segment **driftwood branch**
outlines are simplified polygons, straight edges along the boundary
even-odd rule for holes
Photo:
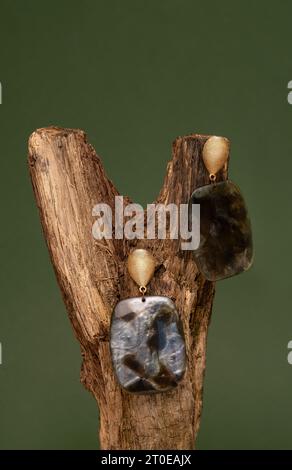
[[[93,218],[91,209],[98,203],[107,203],[114,209],[114,198],[118,193],[111,181],[107,178],[100,159],[91,145],[87,143],[85,133],[80,130],[64,129],[52,127],[37,130],[31,136],[29,142],[29,161],[30,173],[44,233],[55,271],[75,334],[81,346],[83,360],[81,374],[82,383],[92,392],[98,403],[100,412],[100,441],[102,449],[193,449],[199,426],[202,406],[203,379],[206,359],[206,340],[214,293],[214,284],[206,280],[198,272],[190,251],[180,251],[179,240],[108,240],[96,241],[92,235]],[[174,300],[182,320],[186,339],[187,357],[187,372],[181,384],[174,391],[151,395],[131,395],[121,390],[113,374],[109,348],[109,328],[112,311],[119,300],[137,295],[137,289],[127,272],[125,265],[128,253],[135,246],[146,248],[152,252],[157,261],[156,273],[149,286],[148,294],[167,296]],[[202,148],[208,136],[196,134],[175,139],[172,158],[168,165],[164,183],[156,202],[165,203],[187,203],[191,194],[195,188],[208,183],[208,176],[201,158]],[[222,172],[218,175],[218,180],[226,178],[226,173]],[[124,203],[129,203],[129,198],[124,198]]]

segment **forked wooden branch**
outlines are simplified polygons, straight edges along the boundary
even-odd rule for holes
[[[202,406],[202,394],[206,355],[206,340],[214,293],[214,285],[199,274],[191,252],[180,250],[180,240],[108,240],[96,241],[92,235],[93,218],[91,209],[98,203],[107,203],[114,209],[114,199],[118,192],[106,175],[101,162],[83,131],[51,127],[36,130],[31,136],[29,142],[29,165],[32,182],[44,233],[55,271],[75,334],[81,346],[83,360],[81,374],[81,381],[97,400],[100,412],[100,444],[102,449],[193,449],[199,426]],[[183,323],[187,352],[187,371],[181,384],[173,391],[151,395],[131,395],[121,389],[113,373],[109,347],[109,328],[112,311],[119,300],[137,295],[137,288],[129,276],[125,266],[128,254],[134,246],[146,248],[151,251],[157,261],[156,273],[148,288],[148,294],[169,296],[175,303]],[[168,164],[164,183],[156,203],[187,203],[191,194],[195,188],[208,183],[208,174],[201,159],[202,149],[208,136],[195,134],[177,138],[174,143],[172,159]],[[226,172],[221,171],[217,176],[218,180],[226,178]],[[129,198],[124,198],[124,203],[129,203]]]

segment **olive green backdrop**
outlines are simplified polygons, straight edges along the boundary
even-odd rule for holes
[[[80,353],[65,312],[42,235],[26,165],[27,139],[35,128],[51,125],[83,128],[102,159],[109,174],[121,192],[144,204],[154,199],[161,185],[174,138],[179,135],[196,132],[228,136],[232,142],[230,176],[242,189],[252,217],[256,254],[254,267],[247,273],[218,283],[209,337],[203,413],[198,445],[199,449],[272,448],[292,448],[292,368],[287,361],[287,342],[292,339],[290,246],[292,233],[291,207],[292,141],[291,137],[292,107],[287,101],[287,82],[292,79],[292,4],[288,1],[198,1],[192,0],[16,1],[0,0],[0,79],[3,90],[3,102],[0,106],[1,206],[1,297],[0,336],[3,352],[3,363],[0,367],[0,449],[92,449],[97,447],[98,414],[94,401],[79,383]]]

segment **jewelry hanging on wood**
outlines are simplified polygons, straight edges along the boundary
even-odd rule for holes
[[[209,173],[210,184],[197,188],[193,193],[190,199],[190,204],[200,204],[200,243],[198,249],[194,250],[194,256],[198,268],[208,280],[214,281],[235,275],[250,268],[253,260],[253,249],[251,225],[244,199],[238,187],[229,180],[216,182],[217,174],[227,163],[229,152],[229,141],[222,137],[212,136],[205,143],[202,156],[205,166]]]
[[[175,388],[183,378],[186,366],[186,360],[185,345],[181,322],[174,304],[167,296],[145,296],[148,284],[154,275],[155,267],[155,258],[145,249],[136,249],[129,255],[127,263],[129,274],[139,287],[142,296],[125,299],[119,302],[114,310],[111,323],[110,338],[110,343],[113,365],[118,380],[121,386],[129,392],[136,393],[149,393],[162,392]]]

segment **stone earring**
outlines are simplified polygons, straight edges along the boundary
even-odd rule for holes
[[[244,200],[237,186],[229,180],[216,182],[216,173],[226,165],[229,153],[229,141],[222,137],[212,136],[206,142],[203,149],[203,159],[205,166],[209,173],[210,184],[206,185],[195,190],[190,199],[191,204],[200,204],[200,243],[198,249],[194,250],[194,256],[198,268],[208,280],[215,281],[235,275],[250,268],[253,258],[253,250],[251,226]]]
[[[110,344],[113,366],[119,383],[126,391],[134,393],[151,393],[167,391],[177,386],[183,377],[186,365],[185,346],[181,323],[174,304],[167,296],[145,296],[148,284],[153,276],[155,269],[155,258],[145,249],[136,249],[129,255],[127,264],[129,273],[132,278],[138,285],[141,296],[120,301],[115,307],[112,317],[110,333]]]

